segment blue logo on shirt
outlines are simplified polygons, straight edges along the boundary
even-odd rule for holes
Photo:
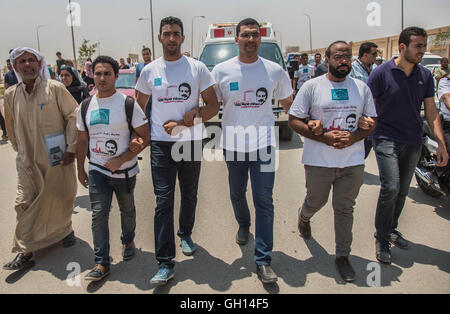
[[[332,96],[332,100],[339,100],[337,101],[349,100],[348,91],[347,89],[333,89],[331,90]]]
[[[154,81],[154,86],[161,86],[162,84],[162,78],[155,78]]]
[[[303,71],[304,74],[308,73],[308,68],[304,68]]]
[[[108,109],[97,109],[99,110],[94,110],[91,112],[90,119],[90,125],[102,124],[109,125],[109,118],[110,110]]]
[[[230,91],[235,91],[239,90],[238,82],[230,82]]]

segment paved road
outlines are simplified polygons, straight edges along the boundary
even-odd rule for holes
[[[220,161],[203,163],[200,181],[197,217],[193,237],[199,248],[193,258],[182,255],[181,248],[177,247],[176,276],[166,287],[154,288],[148,282],[157,269],[154,252],[153,218],[155,202],[150,173],[148,148],[144,153],[136,190],[137,222],[136,241],[139,251],[135,259],[124,263],[120,257],[120,219],[117,204],[114,200],[110,219],[111,241],[111,254],[114,259],[111,275],[104,282],[88,284],[81,278],[80,285],[70,286],[66,280],[74,268],[66,267],[73,262],[79,263],[82,278],[93,265],[92,238],[90,227],[91,215],[87,190],[79,186],[73,216],[73,224],[78,241],[74,247],[66,249],[56,245],[36,253],[36,266],[29,271],[14,273],[0,270],[0,293],[192,293],[196,294],[213,293],[262,293],[450,293],[450,205],[447,199],[436,199],[423,195],[413,180],[399,228],[412,243],[409,251],[392,248],[393,262],[390,266],[380,265],[380,286],[372,287],[367,284],[367,277],[377,278],[368,265],[375,261],[374,240],[374,210],[379,190],[379,181],[376,163],[373,153],[368,157],[364,182],[355,211],[353,248],[351,259],[358,277],[355,283],[347,284],[342,281],[334,265],[334,247],[333,216],[330,204],[323,208],[312,220],[313,239],[306,241],[299,237],[297,229],[297,210],[305,195],[304,169],[300,162],[303,142],[297,135],[292,141],[282,144],[279,154],[280,165],[276,175],[274,194],[275,212],[273,266],[279,277],[278,284],[271,286],[263,285],[257,278],[253,261],[253,242],[241,247],[233,242],[237,228],[229,198],[226,164]],[[15,225],[15,213],[13,209],[16,187],[15,155],[8,144],[1,142],[0,149],[1,170],[0,179],[0,254],[2,265],[12,257],[10,247]],[[251,187],[247,193],[251,204]],[[177,190],[176,207],[180,198]],[[250,230],[254,235],[254,224]]]

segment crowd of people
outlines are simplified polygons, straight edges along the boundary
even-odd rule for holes
[[[86,63],[84,76],[92,79],[98,93],[89,97],[75,68],[59,57],[57,73],[62,83],[51,79],[44,58],[35,49],[19,47],[10,52],[10,59],[19,83],[7,89],[4,97],[6,127],[12,147],[17,151],[18,193],[15,206],[17,217],[13,251],[19,254],[3,269],[18,270],[34,266],[33,252],[60,241],[67,247],[75,243],[71,219],[76,190],[76,178],[89,191],[92,213],[94,266],[85,278],[96,282],[109,274],[111,265],[108,222],[113,194],[118,199],[122,224],[122,258],[129,261],[136,253],[135,244],[136,214],[134,190],[139,169],[136,156],[150,145],[152,179],[156,201],[154,222],[155,254],[159,269],[149,282],[156,285],[165,285],[175,274],[174,196],[177,177],[181,193],[178,235],[183,253],[191,257],[197,249],[191,235],[194,227],[201,162],[196,152],[202,151],[205,137],[204,123],[217,114],[221,102],[223,107],[221,144],[227,168],[231,203],[238,227],[235,238],[237,245],[246,245],[249,240],[251,217],[246,195],[248,179],[252,186],[256,225],[254,259],[257,275],[264,284],[278,281],[272,263],[274,210],[273,193],[275,178],[275,140],[267,133],[274,125],[271,100],[276,98],[289,116],[289,127],[305,138],[302,159],[305,168],[306,194],[298,213],[298,231],[306,241],[312,237],[311,219],[327,202],[331,191],[335,220],[336,266],[344,281],[355,281],[356,274],[350,262],[355,201],[363,182],[365,157],[372,146],[378,163],[381,184],[375,219],[375,258],[382,263],[391,263],[391,244],[407,250],[408,242],[398,230],[398,224],[422,145],[421,105],[423,101],[426,118],[437,140],[437,165],[446,167],[448,155],[439,115],[434,103],[434,84],[431,72],[419,64],[427,46],[427,33],[417,26],[405,29],[399,36],[399,56],[374,68],[377,46],[372,43],[362,44],[357,61],[352,62],[352,49],[346,41],[334,41],[325,52],[326,70],[318,53],[314,65],[307,65],[308,55],[302,55],[293,82],[279,65],[257,56],[261,40],[259,22],[250,18],[242,20],[236,27],[237,56],[219,64],[210,73],[204,64],[181,53],[184,33],[182,20],[168,16],[161,21],[158,38],[162,46],[163,56],[152,61],[150,48],[142,49],[144,62],[136,67],[136,101],[116,91],[115,86],[119,71],[127,66],[123,58],[119,62],[106,55]],[[65,141],[63,152],[49,146],[48,134],[60,134]],[[440,86],[447,84],[449,71],[440,73]],[[250,126],[262,130],[251,136],[245,133]],[[448,101],[448,91],[441,96]],[[89,170],[84,168],[89,157]],[[201,95],[204,105],[198,106]]]

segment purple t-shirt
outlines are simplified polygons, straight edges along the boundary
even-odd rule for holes
[[[420,111],[424,98],[434,97],[434,83],[431,72],[420,64],[416,65],[409,77],[395,63],[393,59],[375,68],[370,75],[367,83],[371,90],[374,98],[378,117],[377,123],[377,127],[373,134],[374,138],[388,139],[402,144],[413,145],[420,145],[422,142],[422,120],[420,116]]]

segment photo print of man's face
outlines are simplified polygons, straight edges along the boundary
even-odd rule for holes
[[[185,100],[189,99],[189,98],[191,94],[191,88],[189,84],[185,83],[184,83],[179,86],[179,91],[180,97],[184,99]]]
[[[356,114],[349,114],[351,115],[347,116],[346,121],[347,127],[349,131],[353,131],[355,130],[357,126],[356,119]]]
[[[117,151],[117,144],[116,142],[112,140],[108,140],[105,144],[106,152],[111,156],[112,156],[116,155]]]
[[[259,105],[261,105],[265,103],[267,99],[267,94],[268,96],[267,90],[265,88],[261,88],[257,90],[256,95],[256,99]]]

